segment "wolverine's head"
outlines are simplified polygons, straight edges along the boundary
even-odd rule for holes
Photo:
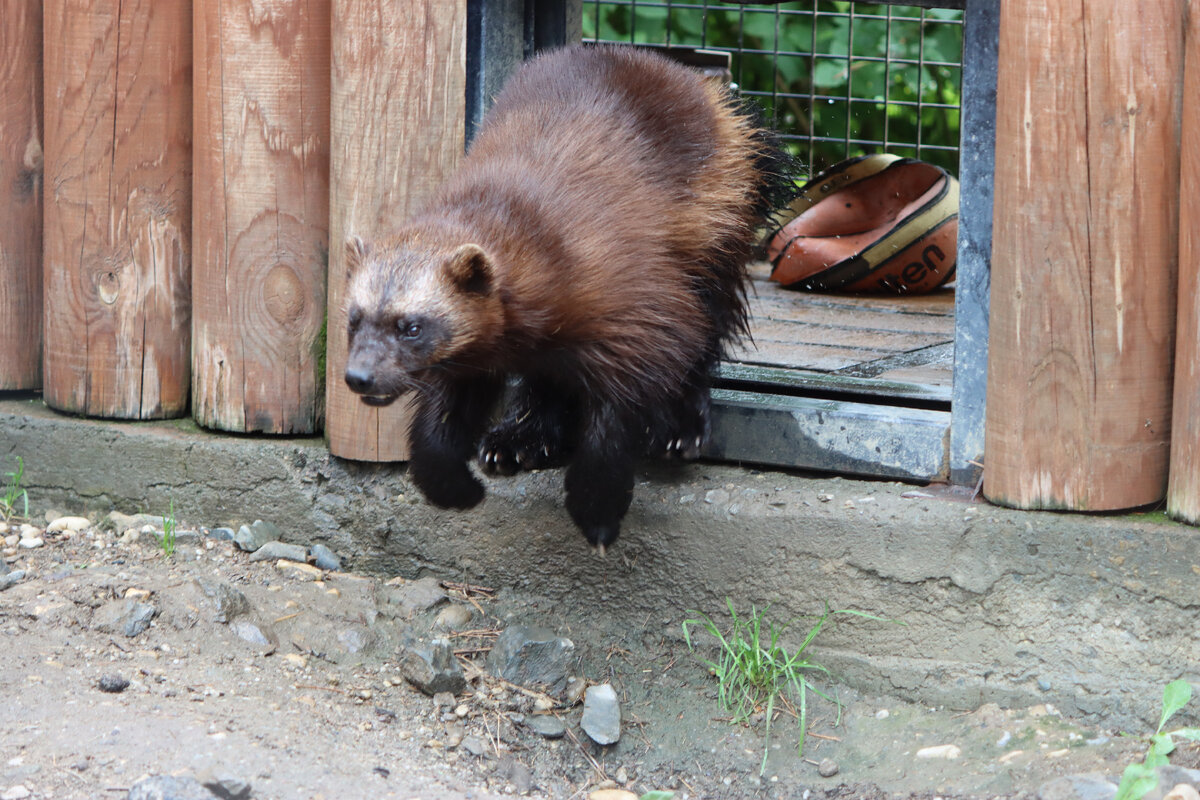
[[[498,334],[502,317],[490,258],[480,246],[470,243],[445,246],[443,237],[408,237],[366,243],[356,237],[347,242],[347,260],[351,274],[347,294],[349,349],[344,379],[368,406],[386,406],[411,389],[421,387],[432,370],[476,366],[477,357]]]

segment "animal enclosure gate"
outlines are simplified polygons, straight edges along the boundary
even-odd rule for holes
[[[263,6],[243,0],[131,0],[120,5],[21,0],[5,5],[0,46],[0,390],[40,390],[50,406],[74,414],[139,419],[190,414],[208,428],[244,432],[326,435],[335,455],[378,462],[406,456],[403,409],[369,409],[349,393],[338,376],[347,351],[342,304],[345,238],[387,227],[406,216],[453,170],[489,99],[515,65],[531,51],[580,38],[588,11],[597,37],[607,10],[627,8],[633,40],[653,34],[638,9],[707,10],[718,3],[628,0],[416,0],[393,4],[331,0]],[[1015,505],[1096,508],[1151,502],[1165,490],[1169,437],[1171,509],[1186,519],[1200,519],[1200,417],[1196,282],[1197,172],[1197,125],[1200,14],[1185,0],[1153,0],[1132,18],[1113,0],[1066,10],[1020,0],[918,0],[917,5],[963,8],[961,208],[957,288],[947,296],[876,303],[848,297],[805,298],[763,285],[755,304],[761,351],[722,365],[711,457],[918,479],[976,480],[984,453],[989,287],[1004,287],[992,315],[991,405],[986,416],[989,497]],[[890,314],[870,369],[812,369],[796,336],[780,335],[801,313],[851,327]],[[843,135],[796,138],[810,164],[830,137],[864,149],[877,146],[851,112],[874,113],[874,100],[773,86],[758,91],[772,110],[818,100],[842,109]],[[806,0],[754,10],[793,25],[806,15],[911,24],[882,4]],[[809,49],[811,69],[859,75],[909,70],[905,59],[866,56],[851,43],[844,54]],[[910,345],[942,356],[915,369],[885,355]],[[1074,114],[1058,128],[1020,102],[1025,96]],[[1116,179],[1121,164],[1157,165],[1154,181]],[[1087,196],[1086,167],[1112,174],[1103,198]],[[949,155],[931,147],[917,127],[913,155],[936,161]],[[1056,181],[1031,181],[1030,156],[1056,168]],[[1110,466],[1135,453],[1139,479],[1123,480]],[[917,23],[959,24],[922,10]],[[885,145],[897,130],[884,102]],[[993,174],[998,195],[992,273]],[[668,21],[657,44],[679,44]],[[1025,211],[1038,196],[1046,224]],[[918,121],[935,105],[916,97]],[[1025,404],[1051,422],[1028,423]],[[1121,216],[1129,206],[1143,210],[1137,221]],[[993,170],[993,138],[1004,159]],[[1135,221],[1146,237],[1124,237]],[[1062,316],[1082,303],[1090,314]],[[1105,139],[1108,129],[1138,134]],[[1086,127],[1089,116],[1115,125]],[[1091,479],[1105,488],[1078,492]]]

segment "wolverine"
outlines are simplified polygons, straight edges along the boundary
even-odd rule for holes
[[[479,504],[486,490],[469,463],[492,475],[565,465],[565,507],[588,541],[601,552],[615,541],[632,498],[636,458],[648,453],[694,459],[709,436],[709,373],[728,348],[747,332],[746,267],[767,214],[787,200],[788,162],[771,135],[724,87],[660,55],[625,46],[574,46],[537,56],[519,69],[497,97],[461,165],[415,217],[372,240],[352,239],[346,244],[350,274],[347,296],[349,354],[344,381],[368,405],[385,406],[411,391],[417,401],[410,433],[410,478],[432,504],[462,510]]]

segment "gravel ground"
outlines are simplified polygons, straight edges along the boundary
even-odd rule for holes
[[[277,558],[259,560],[207,531],[179,534],[173,555],[166,556],[147,520],[120,517],[102,531],[99,519],[49,525],[52,511],[27,528],[7,527],[0,590],[0,798],[122,798],[144,776],[190,776],[231,787],[246,783],[253,798],[485,798],[516,795],[553,798],[629,799],[653,791],[673,792],[676,798],[1028,798],[1055,776],[1096,772],[1115,777],[1144,743],[1064,719],[1053,707],[944,709],[861,695],[818,677],[817,687],[839,695],[843,708],[811,695],[804,753],[797,755],[797,725],[784,711],[775,720],[767,741],[761,712],[749,725],[734,725],[717,701],[716,683],[682,639],[679,619],[611,619],[602,609],[565,607],[507,587],[446,583],[431,573],[421,579],[356,575]],[[519,684],[490,675],[486,657],[501,633],[519,625],[541,626],[574,643],[559,688]],[[457,694],[425,695],[406,678],[403,654],[433,635],[449,639],[466,683]],[[609,747],[596,744],[581,727],[583,688],[602,684],[613,686],[621,711],[620,740]],[[699,633],[700,655],[715,655],[703,633]],[[869,637],[871,622],[854,623]],[[763,748],[770,756],[760,776]]]

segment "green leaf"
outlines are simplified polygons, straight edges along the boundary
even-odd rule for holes
[[[1168,756],[1174,751],[1175,746],[1169,734],[1156,734],[1151,737],[1151,745],[1143,762],[1148,766],[1153,767],[1168,765],[1169,761]]]
[[[672,791],[657,790],[644,793],[638,800],[672,800],[676,794]]]
[[[1179,737],[1194,741],[1200,741],[1200,728],[1182,728],[1170,732],[1168,735],[1175,737]]]
[[[1189,682],[1183,679],[1178,679],[1170,683],[1164,688],[1163,699],[1163,711],[1156,733],[1161,732],[1167,721],[1190,701],[1192,694],[1192,688]]]
[[[1156,787],[1158,780],[1156,771],[1144,764],[1130,764],[1124,771],[1114,800],[1140,800],[1150,791]]]

